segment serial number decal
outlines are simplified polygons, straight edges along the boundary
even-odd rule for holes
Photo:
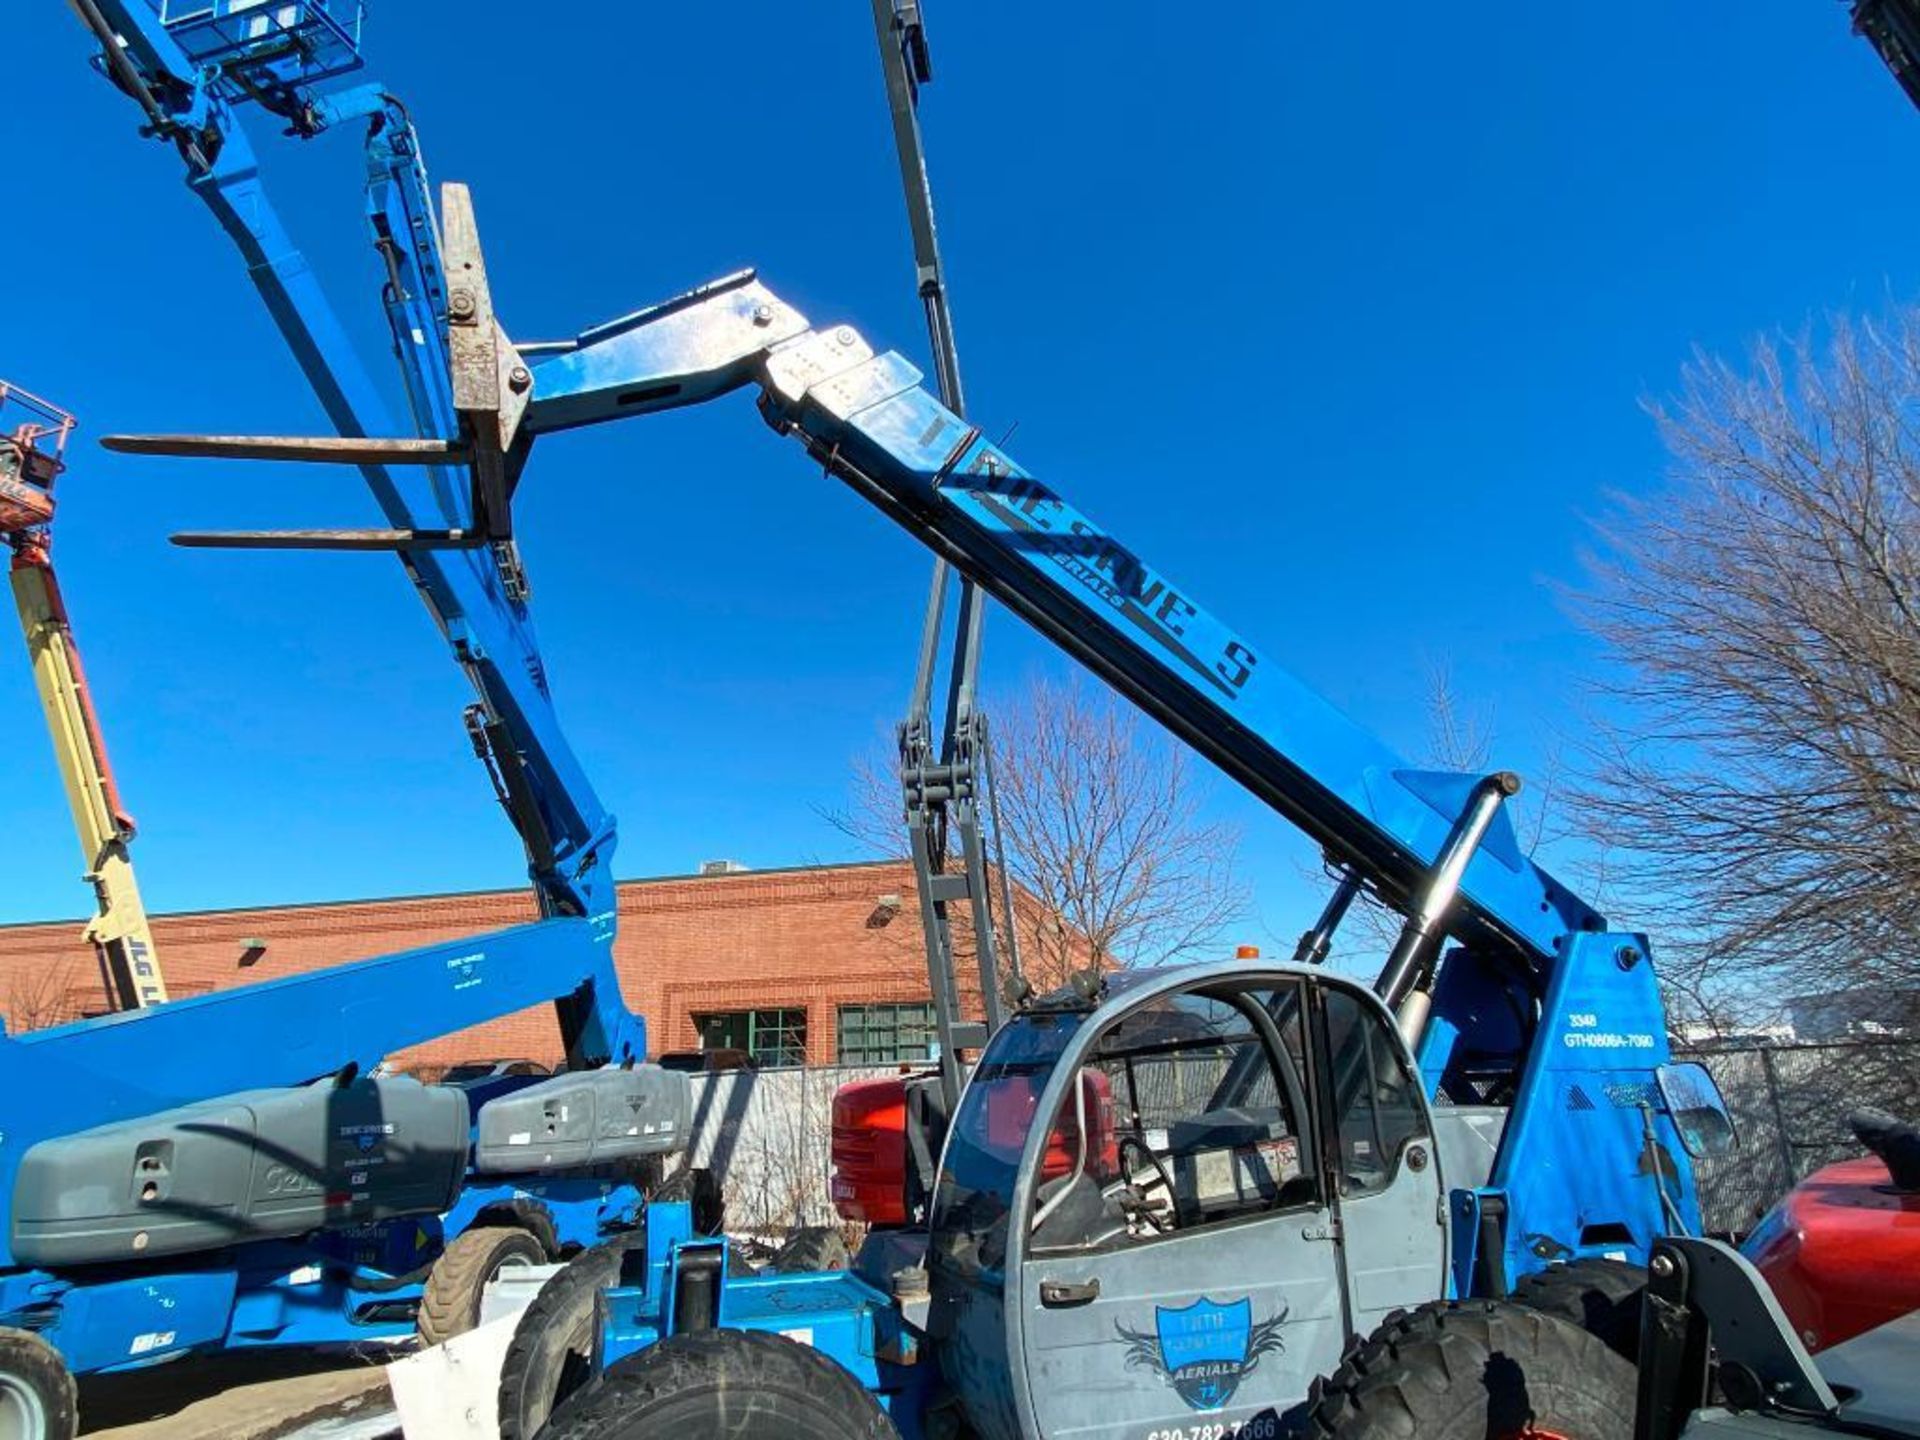
[[[1655,1037],[1648,1033],[1580,1032],[1569,1032],[1563,1036],[1563,1044],[1568,1048],[1611,1050],[1615,1049],[1652,1050],[1655,1046]]]
[[[1647,1033],[1601,1031],[1602,1018],[1594,1011],[1572,1011],[1567,1014],[1568,1031],[1563,1037],[1563,1043],[1567,1048],[1652,1050],[1655,1046],[1655,1037]]]
[[[1147,1432],[1146,1440],[1277,1440],[1280,1433],[1278,1416],[1264,1414],[1242,1423],[1219,1422],[1159,1428]]]

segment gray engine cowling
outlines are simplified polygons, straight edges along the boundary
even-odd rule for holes
[[[26,1264],[47,1267],[133,1260],[212,1249],[243,1242],[301,1235],[330,1225],[370,1223],[399,1215],[443,1212],[453,1204],[464,1181],[470,1140],[468,1099],[457,1089],[391,1078],[238,1093],[37,1143],[23,1156],[14,1190],[10,1241],[13,1255]]]
[[[691,1117],[691,1086],[686,1074],[647,1065],[563,1074],[488,1101],[479,1108],[474,1167],[482,1173],[498,1174],[578,1167],[676,1153],[685,1148]]]

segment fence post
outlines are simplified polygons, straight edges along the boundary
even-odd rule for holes
[[[814,1067],[808,1065],[801,1070],[799,1125],[803,1183],[799,1208],[804,1212],[796,1217],[796,1228],[817,1223],[813,1208],[819,1191],[815,1183],[819,1176],[814,1167],[817,1157],[814,1130],[814,1093],[816,1088]]]
[[[1793,1148],[1788,1132],[1788,1121],[1781,1093],[1771,1044],[1762,1044],[1759,1051],[1769,1102],[1773,1111],[1779,1152],[1786,1178],[1786,1187],[1790,1188],[1798,1183],[1799,1177]]]

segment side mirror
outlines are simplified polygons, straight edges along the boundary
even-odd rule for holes
[[[1696,1158],[1723,1155],[1739,1147],[1736,1127],[1712,1074],[1702,1064],[1691,1062],[1661,1066],[1655,1074],[1661,1097],[1688,1154]]]

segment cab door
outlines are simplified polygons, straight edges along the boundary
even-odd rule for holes
[[[1417,1073],[1384,1007],[1370,993],[1350,984],[1316,980],[1313,985],[1323,1061],[1324,1130],[1330,1139],[1326,1163],[1334,1195],[1349,1321],[1356,1335],[1369,1335],[1389,1313],[1446,1296],[1449,1223],[1431,1117]]]
[[[1304,1398],[1312,1378],[1335,1368],[1344,1340],[1342,1292],[1329,1179],[1315,1162],[1313,1076],[1306,1062],[1305,989],[1297,978],[1235,976],[1149,998],[1086,1038],[1072,1083],[1063,1083],[1023,1216],[1020,1261],[1009,1292],[1011,1353],[1026,1370],[1026,1429],[1047,1437],[1106,1437],[1232,1433],[1253,1440],[1279,1434],[1280,1417]]]

